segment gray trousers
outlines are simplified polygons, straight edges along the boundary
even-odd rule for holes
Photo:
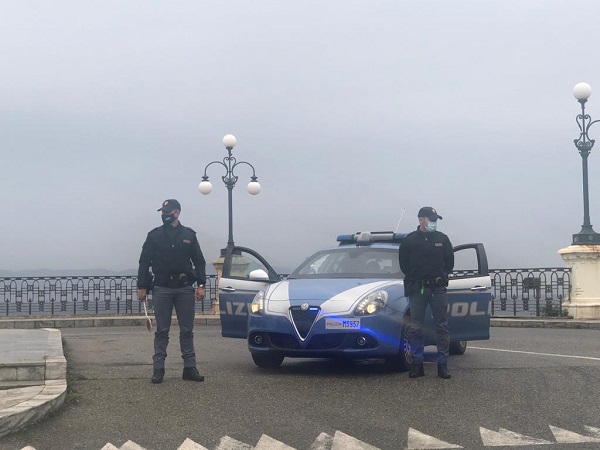
[[[196,367],[196,362],[193,338],[193,329],[195,314],[195,297],[194,288],[190,286],[179,288],[172,288],[157,286],[153,287],[153,298],[156,327],[154,342],[153,369],[164,369],[172,317],[173,308],[175,308],[177,318],[180,331],[179,335],[181,354],[184,361],[184,367]]]
[[[409,337],[413,362],[418,364],[423,362],[424,341],[423,336],[423,327],[427,305],[429,304],[435,325],[436,329],[436,338],[438,357],[438,364],[447,364],[449,349],[449,331],[447,317],[447,310],[448,304],[447,293],[447,289],[444,287],[426,288],[414,295],[409,297],[410,315],[411,319],[409,329]]]

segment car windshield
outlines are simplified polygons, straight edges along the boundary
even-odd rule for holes
[[[300,279],[307,278],[404,278],[399,266],[398,250],[394,248],[350,247],[339,247],[334,249],[320,251],[309,257],[306,261],[290,274],[288,278]]]

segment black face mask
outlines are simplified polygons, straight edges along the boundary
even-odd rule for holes
[[[175,214],[173,213],[169,214],[162,214],[161,216],[163,224],[168,225],[166,224],[171,224],[175,219]]]

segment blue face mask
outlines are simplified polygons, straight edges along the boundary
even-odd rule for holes
[[[428,232],[432,232],[436,231],[437,226],[437,222],[429,221],[427,225],[426,230]]]

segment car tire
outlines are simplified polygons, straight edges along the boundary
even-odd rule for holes
[[[410,342],[408,334],[408,327],[409,321],[407,318],[402,325],[402,331],[399,351],[397,355],[389,356],[385,358],[386,364],[392,371],[408,371],[412,363],[412,355],[410,346]]]
[[[449,349],[449,353],[452,355],[462,355],[466,352],[467,348],[468,341],[451,341],[450,344]]]
[[[285,357],[277,354],[265,353],[252,353],[252,358],[254,362],[258,367],[263,368],[275,368],[279,367],[282,363]]]

